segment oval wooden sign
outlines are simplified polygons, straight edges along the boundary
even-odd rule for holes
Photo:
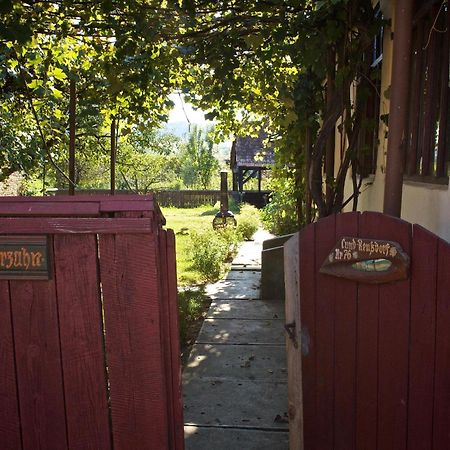
[[[409,256],[405,253],[397,242],[356,237],[343,237],[337,243],[320,268],[320,273],[326,274],[363,283],[378,284],[407,279],[409,275],[409,269],[410,261]]]

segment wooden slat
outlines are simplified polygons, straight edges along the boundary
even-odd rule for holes
[[[69,448],[75,450],[107,450],[111,448],[108,412],[105,358],[103,343],[101,306],[97,265],[97,245],[95,236],[66,235],[54,237],[55,263],[59,309],[61,350],[63,366]]]
[[[303,400],[304,432],[304,446],[309,450],[314,450],[317,448],[316,441],[316,436],[319,432],[316,422],[316,385],[317,381],[316,372],[316,354],[317,350],[316,339],[315,276],[316,263],[315,260],[315,224],[311,224],[301,231],[299,238],[300,296],[301,333],[302,369]]]
[[[316,440],[318,449],[333,448],[334,442],[334,363],[334,345],[335,341],[334,324],[336,293],[336,278],[318,273],[320,267],[335,245],[335,216],[330,216],[317,222],[316,227],[316,254],[315,269],[316,295],[315,299],[316,307],[315,324],[316,346],[316,375],[317,379],[316,398],[316,413],[317,431]]]
[[[334,351],[335,355],[334,368],[334,420],[335,450],[350,450],[355,449],[355,415],[356,393],[355,389],[356,381],[356,348],[357,314],[357,282],[336,278],[335,283],[336,298],[335,303],[334,328]],[[335,243],[345,236],[358,236],[358,227],[359,213],[349,213],[336,215],[336,232]]]
[[[148,450],[168,448],[168,431],[163,374],[161,367],[163,362],[161,353],[159,293],[156,265],[156,245],[154,236],[141,234],[132,236],[124,235],[100,235],[100,264],[104,303],[107,353],[110,384],[114,450]]]
[[[172,366],[171,376],[173,396],[172,398],[173,404],[173,415],[170,420],[174,429],[174,450],[184,450],[184,437],[183,416],[181,368],[181,356],[179,335],[179,312],[177,294],[177,276],[176,267],[175,236],[173,230],[167,230],[167,253],[168,293],[170,326],[170,335]]]
[[[160,282],[160,296],[159,301],[160,305],[161,331],[161,348],[163,360],[163,365],[165,388],[166,408],[168,428],[169,448],[175,448],[175,431],[171,421],[174,413],[174,395],[172,387],[172,364],[170,326],[169,303],[167,261],[167,232],[163,229],[159,234],[159,256],[157,264]]]
[[[51,280],[46,282],[10,281],[18,385],[23,445],[23,450],[61,450],[68,449],[66,431],[65,411],[57,311],[55,283]]]
[[[436,311],[436,283],[437,261],[437,237],[417,225],[413,229],[413,245],[411,258],[412,262],[411,271],[411,314],[410,335],[408,422],[408,450],[422,450],[431,449],[432,439],[434,367],[435,353]]]
[[[378,285],[358,284],[357,326],[356,367],[356,410],[355,435],[356,449],[377,450],[378,394],[378,324],[379,302],[379,289]],[[379,225],[379,215],[375,213],[365,213],[360,217],[359,230],[359,236],[363,238],[376,238]]]
[[[286,334],[286,346],[288,377],[288,403],[289,425],[289,448],[292,450],[303,450],[304,446],[303,431],[303,404],[302,381],[301,329],[299,279],[299,233],[295,233],[284,245],[284,253],[285,295],[285,324],[295,325],[291,329],[294,334],[294,341],[290,336]]]
[[[381,285],[379,289],[378,371],[378,450],[401,450],[406,448],[407,420],[408,366],[409,321],[410,303],[410,279],[390,284]],[[399,243],[407,254],[411,254],[411,228],[410,224],[388,216],[379,215],[379,229],[377,234],[379,239],[388,239]]]
[[[97,194],[95,195],[77,195],[71,196],[67,195],[45,196],[4,196],[0,197],[0,203],[13,201],[18,203],[35,202],[56,202],[54,203],[65,202],[71,203],[74,202],[90,202],[117,201],[117,202],[124,201],[128,202],[148,200],[154,202],[154,198],[153,194],[141,195],[117,194],[113,196],[105,194]]]
[[[99,216],[99,202],[74,202],[70,203],[66,202],[58,202],[60,203],[42,201],[38,202],[21,202],[11,201],[9,202],[0,202],[0,216],[50,216],[54,217],[59,216],[75,216],[79,217],[84,216]]]
[[[433,450],[446,450],[450,448],[450,336],[450,279],[449,275],[450,261],[450,244],[439,239],[438,248],[437,289],[436,340],[436,352],[434,388],[433,427]]]
[[[444,36],[442,36],[443,41],[442,48],[442,56],[443,58],[441,70],[441,80],[439,106],[439,128],[438,145],[437,168],[437,176],[442,177],[447,176],[447,164],[449,155],[448,142],[449,136],[448,125],[448,120],[449,108],[448,104],[449,98],[449,63],[450,41],[450,12],[448,6],[447,7],[446,20],[442,20],[440,24],[441,28],[447,30]]]
[[[97,234],[106,233],[125,234],[150,233],[153,231],[152,220],[141,218],[55,218],[27,217],[25,218],[0,218],[0,234],[69,234],[74,233]]]
[[[14,356],[14,346],[12,330],[10,300],[8,281],[0,281],[0,441],[2,448],[13,450],[19,450],[22,448],[21,443],[21,433],[16,384],[16,378]]]
[[[407,143],[407,171],[408,175],[416,175],[418,168],[418,143],[420,112],[420,105],[421,95],[423,91],[422,86],[422,77],[424,76],[423,67],[423,61],[424,57],[423,44],[424,24],[421,22],[414,31],[413,38],[413,50],[411,64],[412,70],[412,74],[410,96],[408,128]]]
[[[438,93],[439,85],[439,72],[438,67],[440,55],[440,50],[438,44],[438,34],[431,31],[425,35],[430,37],[426,53],[426,71],[428,75],[424,83],[423,100],[423,109],[422,122],[423,132],[420,144],[422,148],[422,170],[421,175],[427,176],[433,174],[434,150],[434,143],[436,126]],[[433,19],[440,7],[436,6],[433,8]],[[435,21],[431,18],[430,25],[431,27]]]

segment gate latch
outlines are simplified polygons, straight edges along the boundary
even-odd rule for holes
[[[296,325],[295,320],[294,322],[287,324],[286,323],[284,327],[287,333],[289,338],[292,342],[295,348],[298,348],[298,344],[296,336]]]

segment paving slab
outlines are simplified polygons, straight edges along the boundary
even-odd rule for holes
[[[207,318],[223,318],[250,319],[284,319],[284,304],[281,302],[266,302],[254,299],[231,299],[229,300],[213,300],[207,313]]]
[[[270,431],[234,429],[228,429],[212,427],[207,427],[185,426],[185,440],[186,450],[210,449],[211,450],[288,450],[289,446],[288,437],[288,433],[280,431]]]
[[[240,268],[232,267],[232,268],[227,274],[225,278],[225,280],[240,280],[244,279],[248,280],[252,280],[259,285],[260,281],[261,275],[260,271],[256,270],[244,270]]]
[[[207,296],[213,299],[251,298],[259,298],[260,294],[260,283],[259,279],[251,278],[243,278],[238,280],[221,280],[216,283],[207,286],[205,291]]]
[[[284,329],[284,321],[280,319],[262,320],[228,319],[205,319],[199,335],[197,339],[197,343],[245,344],[285,344]]]
[[[193,378],[184,382],[184,419],[186,425],[240,426],[279,429],[288,429],[288,425],[283,418],[287,417],[287,383],[261,382],[238,380],[223,381],[219,380],[208,380]]]
[[[285,348],[278,346],[225,345],[195,344],[192,348],[188,364],[183,371],[183,383],[193,378],[216,378],[222,380],[242,380],[287,382],[287,366]]]

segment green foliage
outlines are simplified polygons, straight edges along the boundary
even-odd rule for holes
[[[191,336],[191,328],[202,319],[204,314],[208,307],[209,303],[208,299],[206,297],[203,289],[184,289],[178,292],[179,319],[180,329],[180,339],[183,346],[188,344],[188,341]]]
[[[213,175],[219,171],[219,164],[215,155],[214,143],[211,137],[211,130],[204,131],[195,125],[189,134],[187,143],[181,155],[182,163],[182,177],[185,185],[192,188],[199,187],[206,189],[210,186]]]
[[[191,246],[190,246],[192,261],[192,266],[196,269],[200,271],[206,280],[210,281],[218,279],[224,269],[225,263],[230,260],[237,247],[238,237],[233,229],[215,230],[210,229],[199,232],[195,232],[191,234]]]
[[[272,179],[273,192],[270,201],[261,211],[261,218],[264,226],[267,230],[276,235],[282,235],[292,233],[298,231],[297,209],[295,187],[295,182],[293,177],[276,177]]]
[[[246,240],[251,240],[253,236],[260,226],[260,222],[259,218],[260,214],[257,208],[252,205],[248,204],[242,204],[240,208],[240,214],[236,217],[237,223],[237,232]]]

